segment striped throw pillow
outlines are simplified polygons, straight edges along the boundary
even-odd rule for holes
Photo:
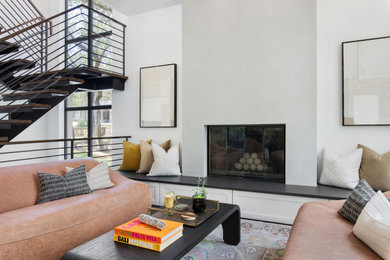
[[[342,216],[353,223],[357,223],[356,222],[360,214],[365,206],[375,194],[375,192],[367,182],[366,180],[362,179],[354,189],[351,194],[345,202],[339,212]]]
[[[87,181],[92,191],[102,189],[110,188],[111,187],[115,185],[111,182],[109,174],[109,170],[107,162],[103,162],[105,163],[101,163],[87,172]],[[66,171],[68,172],[72,170],[73,168],[66,166]]]
[[[68,197],[84,194],[90,193],[92,192],[87,182],[86,169],[86,165],[82,165],[70,171],[63,177],[55,174],[45,173],[38,172],[38,176],[40,184],[40,191],[38,200],[38,204],[63,198]]]

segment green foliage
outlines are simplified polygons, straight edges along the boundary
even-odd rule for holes
[[[194,187],[195,194],[194,192],[193,198],[198,199],[204,199],[206,197],[207,193],[207,191],[205,187],[205,179],[203,179],[203,183],[201,178],[199,176],[197,184],[198,185],[195,189]],[[202,187],[201,185],[202,182]]]
[[[80,120],[79,122],[78,120],[78,124],[77,127],[88,127],[88,123],[84,120]]]
[[[68,15],[68,19],[67,36],[68,40],[73,40],[82,37],[88,37],[88,11],[85,7],[71,11]],[[93,41],[93,67],[102,69],[111,70],[112,43],[111,37],[104,37]],[[68,44],[67,58],[69,58],[68,65],[70,67],[88,66],[88,41],[84,41]],[[97,34],[113,30],[112,29],[112,21],[109,19],[94,12],[93,15],[93,34]],[[102,13],[110,17],[112,16],[112,9],[101,0],[93,0],[93,9]],[[88,0],[67,0],[69,9],[77,6],[81,4],[88,5]]]

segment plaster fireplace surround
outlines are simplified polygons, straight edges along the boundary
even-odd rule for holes
[[[279,124],[277,125],[213,125],[207,126],[207,155],[208,175],[213,176],[232,176],[237,177],[252,178],[269,181],[285,182],[285,124]]]

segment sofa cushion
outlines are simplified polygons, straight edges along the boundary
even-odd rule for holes
[[[38,172],[38,176],[40,184],[40,191],[38,200],[38,204],[44,203],[50,201],[56,200],[67,197],[90,193],[92,192],[88,184],[87,180],[86,169],[85,164],[73,169],[67,173],[63,177],[55,174],[46,173]]]
[[[140,204],[145,203],[150,204],[150,195],[145,196],[145,184],[130,180],[110,170],[110,177],[115,186],[110,189],[96,191],[92,193],[71,197],[19,209],[0,214],[0,245],[19,241],[47,234],[79,225],[100,217],[113,211],[129,203],[129,199],[136,201]]]
[[[352,222],[352,223],[356,223],[357,220],[361,212],[367,203],[375,194],[375,192],[367,182],[363,179],[359,183],[345,202],[343,206],[339,211],[340,214],[348,220]]]

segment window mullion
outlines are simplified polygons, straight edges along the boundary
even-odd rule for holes
[[[92,122],[93,120],[93,112],[92,108],[93,104],[93,94],[92,92],[88,92],[88,138],[92,138],[93,136],[93,126],[94,122]],[[92,148],[93,150],[92,144],[92,140],[88,140],[88,156],[91,157],[92,157]]]

